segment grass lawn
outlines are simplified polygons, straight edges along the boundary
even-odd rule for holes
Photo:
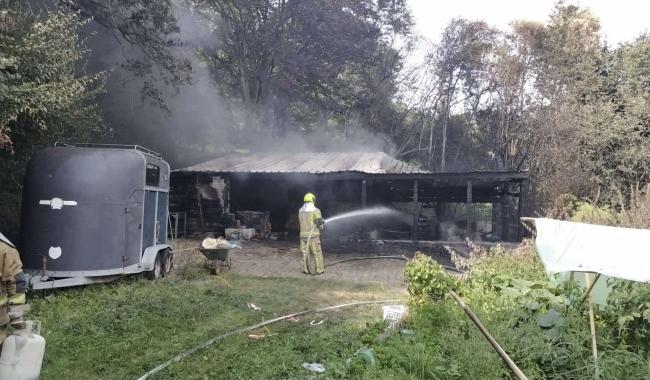
[[[229,274],[211,276],[193,265],[183,269],[173,276],[154,282],[139,278],[125,279],[114,283],[59,291],[50,299],[35,298],[31,318],[41,320],[47,344],[41,379],[134,379],[177,354],[217,335],[288,313],[354,301],[399,298],[405,300],[407,294],[401,289],[385,289],[378,285],[355,285],[322,281],[312,277],[298,278],[260,278]],[[343,375],[346,360],[374,336],[368,337],[369,333],[380,333],[381,307],[377,304],[306,316],[298,322],[279,322],[255,333],[268,334],[263,340],[252,341],[245,335],[233,336],[195,354],[155,375],[153,379],[235,379],[308,378],[312,375],[301,367],[303,362],[320,362],[328,368],[327,376]],[[245,305],[251,302],[261,307],[262,311],[253,311]],[[311,327],[310,321],[324,319],[324,324]]]

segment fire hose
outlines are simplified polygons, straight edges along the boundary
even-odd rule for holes
[[[310,241],[312,237],[313,232],[317,226],[317,224],[314,224],[310,230],[309,233],[306,243],[306,248],[305,246],[306,252],[306,263],[307,271],[312,275],[316,274],[317,273],[312,273],[311,268],[311,260],[310,249],[311,251],[310,245]],[[325,222],[323,222],[324,226]]]
[[[399,256],[393,255],[385,255],[381,256],[359,257],[341,260],[331,263],[326,264],[324,267],[330,267],[337,264],[346,262],[364,260],[387,259],[395,259],[400,260],[409,261],[410,259],[404,255]],[[313,275],[311,268],[310,241],[312,237],[312,233],[317,226],[315,223],[310,230],[307,240],[306,244],[307,260],[307,271]],[[463,272],[454,267],[445,265],[440,265],[445,269],[459,273]]]
[[[380,301],[363,301],[343,304],[289,314],[272,319],[263,321],[257,324],[231,331],[208,340],[194,347],[179,354],[154,368],[136,380],[146,380],[152,375],[164,369],[174,363],[179,362],[194,353],[230,336],[254,330],[273,323],[299,316],[335,310],[347,307],[396,302],[399,300],[382,300]],[[478,328],[493,348],[502,359],[518,380],[527,380],[526,376],[497,342],[473,312],[455,292],[451,291],[450,295]]]
[[[330,311],[347,307],[396,302],[400,300],[381,300],[379,301],[364,301],[349,303],[326,307],[294,313],[263,321],[253,325],[228,332],[210,339],[194,347],[179,354],[156,367],[137,379],[138,380],[146,380],[152,375],[164,369],[175,362],[179,362],[194,353],[230,336],[254,330],[267,325],[294,317],[317,313]]]
[[[399,256],[395,255],[390,255],[386,256],[380,256],[358,257],[345,259],[333,262],[334,263],[329,263],[324,267],[329,267],[337,264],[346,262],[362,260],[387,259],[395,259],[399,260],[410,261],[408,257],[404,255]],[[463,273],[462,271],[454,267],[440,264],[439,265],[445,269],[459,273]]]

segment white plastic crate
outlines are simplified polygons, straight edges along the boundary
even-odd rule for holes
[[[382,307],[383,313],[383,320],[388,323],[392,327],[393,327],[399,324],[406,314],[408,310],[406,306],[402,305],[387,305]]]

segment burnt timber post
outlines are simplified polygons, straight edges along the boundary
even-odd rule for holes
[[[413,201],[412,205],[413,217],[413,222],[411,232],[411,236],[412,240],[418,240],[418,207],[419,199],[418,195],[419,191],[418,186],[418,181],[416,178],[413,182]]]
[[[364,178],[361,182],[361,204],[362,208],[366,208],[367,206],[367,182]]]
[[[473,212],[472,207],[472,181],[468,179],[467,184],[467,196],[466,203],[467,219],[466,224],[467,222],[467,235],[471,240],[472,232],[473,234],[472,227]]]
[[[495,236],[502,237],[501,227],[502,229],[500,209],[501,204],[500,201],[495,199],[492,203],[491,218],[491,233]]]
[[[510,196],[506,195],[502,203],[501,208],[501,212],[502,234],[502,241],[510,241],[510,215],[512,206],[511,205],[512,202]]]
[[[225,213],[230,213],[231,205],[231,181],[229,177],[225,177],[224,180],[224,184],[225,184],[223,193],[224,199],[224,208]]]
[[[519,222],[521,217],[527,216],[526,213],[527,204],[528,186],[528,180],[525,179],[520,182],[519,190],[518,207],[518,220]],[[518,236],[519,240],[523,239],[525,231],[523,224],[520,221],[519,225],[519,232]]]

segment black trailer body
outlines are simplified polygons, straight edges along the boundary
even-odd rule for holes
[[[61,284],[71,284],[95,282],[124,274],[158,270],[158,276],[171,266],[171,256],[167,242],[169,178],[170,166],[157,153],[135,146],[75,146],[65,145],[45,149],[36,153],[29,163],[24,182],[20,241],[19,246],[25,271],[32,274],[34,288],[58,287],[51,279],[68,279]]]

